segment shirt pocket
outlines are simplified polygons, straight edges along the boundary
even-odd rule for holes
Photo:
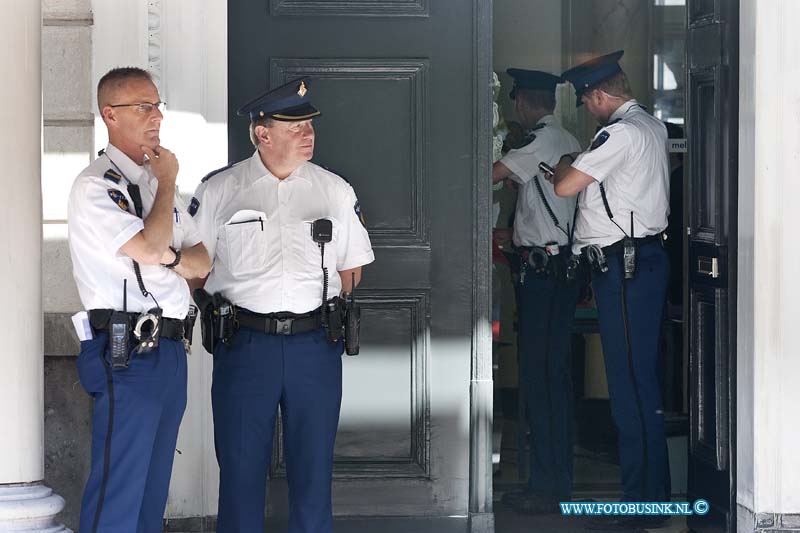
[[[336,218],[330,217],[325,217],[332,222],[332,241],[324,244],[324,265],[330,272],[336,270],[337,260],[337,253],[336,253],[340,228],[340,223]],[[322,257],[319,243],[314,241],[312,233],[312,221],[307,221],[303,223],[306,262],[321,268],[321,263]]]
[[[185,233],[183,216],[184,218],[184,213],[180,212],[177,208],[173,208],[173,231],[172,246],[176,249],[181,249],[184,241]]]
[[[262,272],[266,269],[267,261],[266,215],[262,212],[253,210],[243,210],[235,213],[223,227],[221,234],[223,248],[226,256],[225,261],[231,274],[236,277],[248,277]]]

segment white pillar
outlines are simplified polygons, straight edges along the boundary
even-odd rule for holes
[[[739,195],[737,342],[737,475],[738,531],[795,530],[800,522],[800,456],[797,452],[800,428],[797,423],[800,400],[800,361],[797,338],[797,322],[800,317],[800,281],[797,266],[800,261],[797,234],[800,218],[797,201],[800,191],[797,170],[800,159],[800,128],[797,121],[800,105],[797,95],[800,72],[797,62],[800,45],[796,37],[800,16],[800,3],[790,0],[742,0],[740,4]]]
[[[55,516],[63,507],[65,501],[43,485],[43,349],[41,271],[42,216],[40,167],[41,155],[41,9],[39,1],[0,0],[0,71],[6,74],[0,93],[0,160],[4,169],[0,175],[0,284],[3,304],[0,309],[0,423],[3,427],[0,442],[0,531],[63,532],[67,530],[55,522]]]

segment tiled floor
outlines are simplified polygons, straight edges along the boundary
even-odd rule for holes
[[[517,444],[515,424],[495,425],[503,428],[501,459],[499,469],[494,478],[494,509],[496,533],[529,533],[533,532],[560,533],[584,532],[585,517],[564,517],[557,513],[535,516],[520,514],[500,502],[503,492],[523,488],[525,476],[516,465],[520,459],[515,448]],[[575,460],[574,464],[575,500],[592,499],[599,501],[616,501],[619,496],[619,467],[608,454],[576,447],[574,452]],[[466,517],[437,518],[402,517],[370,518],[339,518],[335,520],[334,533],[465,533],[469,530]],[[654,531],[661,533],[682,533],[688,531],[684,518],[675,517],[665,526]],[[266,532],[271,533],[284,533],[288,527],[285,520],[273,519],[268,521]]]
[[[468,530],[466,517],[453,518],[371,518],[367,519],[343,518],[335,520],[334,533],[466,533]],[[534,532],[557,533],[586,533],[583,527],[584,519],[557,515],[528,516],[518,514],[499,503],[495,509],[495,533],[530,533]],[[673,518],[667,526],[653,531],[660,533],[682,533],[687,531],[684,519]],[[268,522],[266,533],[284,533],[287,527],[285,521],[273,520]]]
[[[495,508],[495,533],[522,533],[541,532],[564,533],[585,533],[586,531],[583,526],[585,519],[576,517],[565,517],[555,514],[549,515],[531,516],[521,515],[506,507],[502,504],[498,503]],[[665,527],[654,530],[660,533],[677,533],[687,531],[685,519],[675,517]]]
[[[527,478],[525,461],[527,457],[520,457],[517,451],[518,444],[515,421],[503,421],[501,413],[495,413],[495,428],[502,428],[500,463],[494,479],[494,496],[495,532],[500,533],[515,533],[546,532],[559,533],[584,532],[585,517],[566,517],[556,514],[531,516],[517,513],[500,502],[504,492],[522,488]],[[610,454],[599,451],[594,451],[575,446],[574,452],[574,500],[589,499],[600,501],[616,501],[619,497],[619,466]],[[668,533],[675,533],[687,531],[685,518],[674,517],[663,527],[653,531]],[[523,468],[518,468],[518,462],[523,462]]]

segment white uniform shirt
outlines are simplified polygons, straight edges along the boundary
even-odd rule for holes
[[[645,111],[635,100],[630,100],[618,108],[610,118],[610,124],[599,130],[593,140],[591,148],[579,156],[572,166],[596,179],[579,196],[579,206],[573,251],[577,253],[584,246],[592,244],[606,246],[618,241],[631,232],[631,212],[634,220],[634,237],[640,238],[663,231],[667,226],[667,217],[669,213],[669,165],[667,147],[667,133],[665,125]],[[599,183],[603,183],[614,222],[609,219],[600,192]]]
[[[259,313],[287,312],[306,313],[321,306],[323,290],[322,256],[318,244],[312,240],[311,223],[321,217],[332,221],[334,239],[324,247],[324,263],[329,276],[328,299],[341,293],[341,281],[338,271],[352,269],[373,262],[374,256],[367,232],[360,219],[360,207],[352,187],[340,177],[310,162],[304,163],[285,179],[279,180],[267,170],[257,150],[252,157],[218,173],[200,185],[193,200],[196,222],[214,265],[204,288],[210,293],[220,292],[234,304]]]
[[[144,228],[143,220],[136,215],[133,202],[127,190],[128,180],[140,187],[144,219],[148,216],[153,204],[158,184],[148,165],[139,166],[114,146],[109,144],[105,154],[93,161],[74,181],[68,201],[68,220],[69,240],[74,276],[84,309],[108,309],[123,310],[123,280],[127,279],[127,311],[141,313],[156,306],[152,298],[143,296],[139,288],[131,259],[119,251],[121,247]],[[162,309],[165,317],[181,319],[187,315],[190,302],[189,288],[185,280],[172,270],[159,265],[139,265],[146,290],[152,293]],[[177,249],[192,247],[201,241],[195,224],[176,191],[173,215],[173,233],[172,246]],[[104,177],[109,170],[122,177],[116,182],[111,175]]]
[[[562,198],[555,195],[554,186],[541,175],[538,166],[541,161],[555,167],[562,155],[580,151],[580,143],[557,123],[552,115],[547,115],[540,120],[533,132],[535,139],[525,146],[508,152],[500,161],[513,172],[512,179],[520,184],[513,231],[513,241],[516,246],[543,246],[548,243],[556,242],[560,245],[566,245],[568,241],[568,226],[572,229],[576,197]],[[533,179],[537,175],[542,191],[558,221],[559,225],[564,231],[557,228],[547,211]]]

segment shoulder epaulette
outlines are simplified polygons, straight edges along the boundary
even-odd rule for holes
[[[111,181],[116,184],[120,184],[119,183],[121,179],[121,175],[114,169],[109,168],[103,175],[104,179]]]
[[[334,174],[339,177],[347,183],[350,184],[349,180],[341,173],[336,170],[329,167],[321,164],[315,163],[316,164],[321,168],[329,172]]]
[[[212,171],[202,178],[201,183],[204,183],[216,175],[232,167],[236,164],[236,162],[232,162],[225,166],[218,169]]]
[[[527,132],[522,141],[519,148],[522,148],[529,145],[535,141],[537,137],[533,130],[531,130]]]
[[[615,124],[623,120],[622,119],[621,117],[610,122],[600,125],[597,126],[595,130],[595,134],[596,134],[601,130],[607,127]]]

